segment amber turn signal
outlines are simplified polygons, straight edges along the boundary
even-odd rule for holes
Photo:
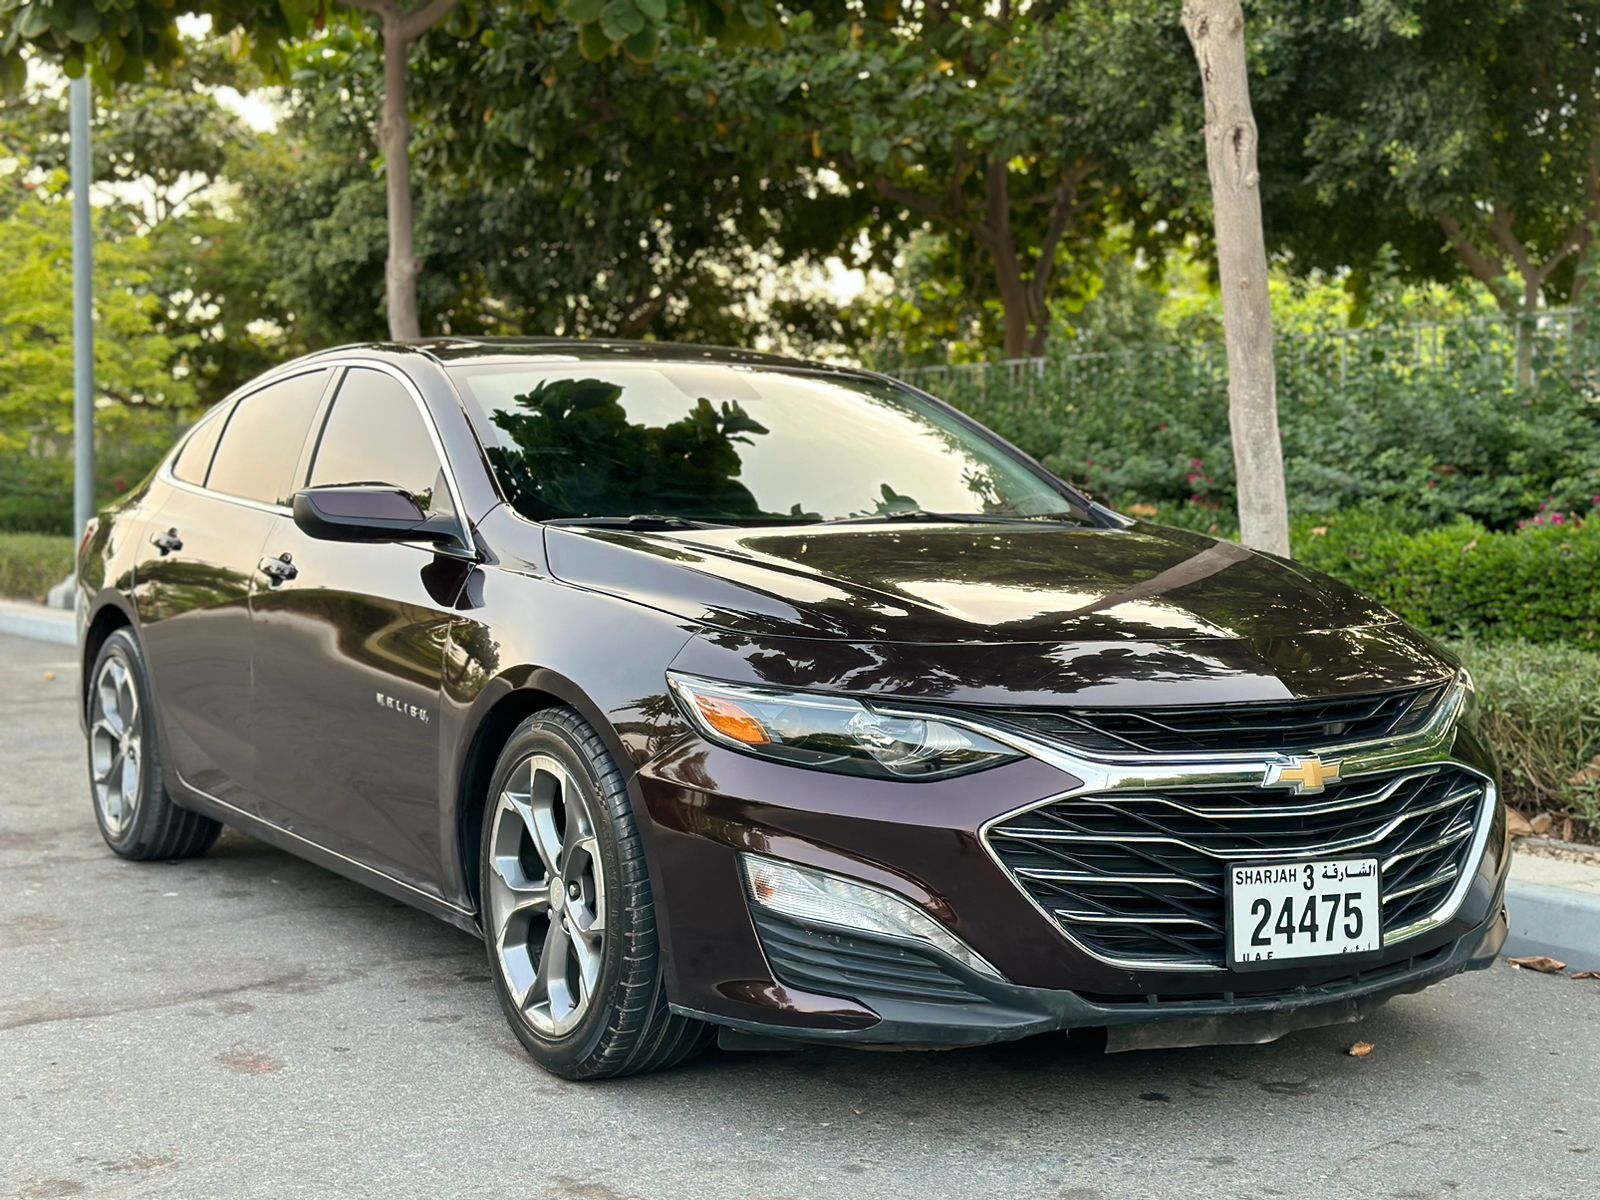
[[[771,740],[763,723],[743,707],[726,698],[697,694],[694,698],[694,703],[707,724],[724,736],[746,745],[765,745]]]

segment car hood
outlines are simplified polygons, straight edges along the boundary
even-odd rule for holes
[[[1388,624],[1396,620],[1387,610],[1334,580],[1228,542],[1150,524],[1104,529],[1044,524],[1034,525],[925,525],[797,527],[657,533],[546,527],[546,549],[552,574],[569,583],[629,598],[717,630],[757,637],[822,638],[856,642],[941,643],[1185,642],[1216,639],[1249,641]]]

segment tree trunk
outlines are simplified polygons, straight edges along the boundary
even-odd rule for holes
[[[1195,52],[1202,79],[1206,112],[1205,140],[1212,193],[1229,378],[1229,408],[1242,539],[1247,546],[1282,555],[1289,555],[1286,491],[1276,405],[1274,356],[1267,266],[1256,155],[1257,129],[1250,106],[1244,36],[1244,19],[1239,0],[1185,0],[1181,20]]]
[[[409,157],[410,127],[407,100],[407,54],[409,43],[398,16],[385,15],[383,22],[384,88],[378,138],[385,166],[389,244],[386,273],[386,300],[390,336],[398,341],[421,338],[417,301],[417,279],[419,268],[414,245],[414,219]]]
[[[1004,354],[1007,359],[1023,358],[1028,354],[1030,325],[1028,294],[1010,220],[1009,180],[1008,165],[1002,160],[992,159],[985,165],[985,219],[977,231],[979,239],[987,248],[994,266],[996,284],[1002,308],[1004,327]]]

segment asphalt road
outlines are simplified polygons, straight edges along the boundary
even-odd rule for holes
[[[1576,1197],[1600,1188],[1600,986],[1497,967],[1397,1001],[1360,1026],[1305,1033],[1270,1046],[1100,1056],[1049,1038],[1010,1047],[940,1054],[716,1054],[675,1073],[599,1085],[565,1084],[532,1066],[503,1024],[474,938],[231,831],[205,859],[181,864],[124,864],[103,848],[89,812],[68,649],[0,637],[0,1196],[625,1198],[1032,1197],[1065,1200],[1131,1197]],[[1363,1061],[1344,1053],[1357,1036],[1377,1046]]]

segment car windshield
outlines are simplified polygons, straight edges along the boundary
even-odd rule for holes
[[[978,515],[995,518],[1086,518],[1083,507],[1011,454],[907,389],[874,380],[801,369],[691,363],[487,364],[453,366],[452,373],[474,412],[494,471],[509,504],[531,519],[655,517],[720,524],[756,524]]]

